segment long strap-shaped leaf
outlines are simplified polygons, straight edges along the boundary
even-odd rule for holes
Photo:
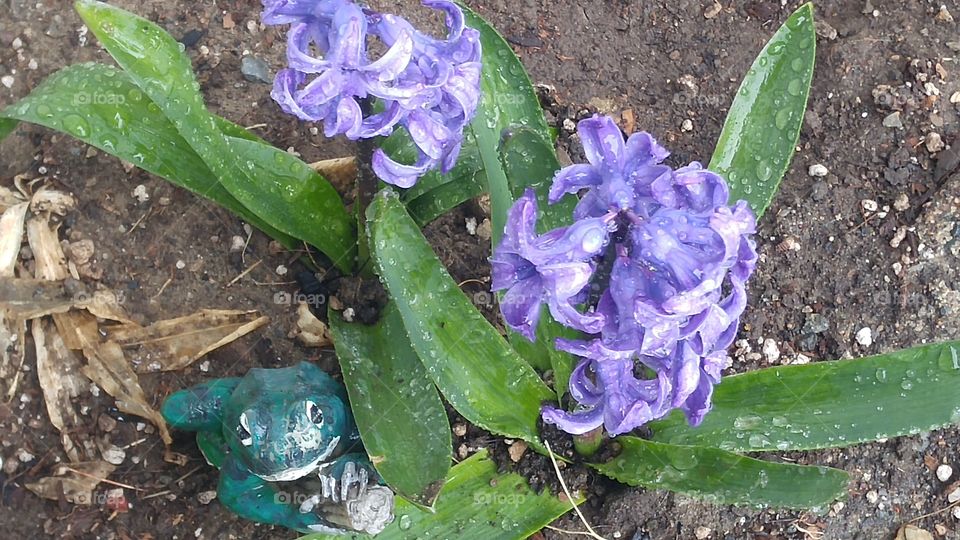
[[[154,103],[117,67],[94,63],[84,63],[66,67],[50,76],[27,96],[0,112],[0,121],[9,123],[11,129],[5,133],[0,129],[0,141],[16,126],[18,120],[35,124],[66,133],[105,152],[132,163],[177,185],[220,204],[283,243],[291,246],[296,243],[292,237],[276,230],[241,204],[222,186],[217,178]]]
[[[496,465],[483,450],[465,460],[452,468],[432,514],[401,500],[397,501],[395,512],[396,520],[375,538],[379,540],[405,540],[417,538],[472,540],[514,540],[528,537],[571,509],[571,502],[560,500],[546,491],[538,494],[531,490],[524,478],[514,473],[498,474]],[[307,535],[300,540],[341,540],[350,536]]]
[[[219,128],[218,121],[205,107],[190,61],[173,38],[152,22],[115,7],[90,0],[78,0],[75,7],[87,25],[130,78],[173,124],[176,129],[234,198],[254,213],[281,231],[314,245],[323,251],[342,269],[352,269],[356,252],[354,225],[339,196],[330,184],[312,172],[306,164],[284,151],[271,147],[255,146],[248,141],[228,138]],[[307,182],[312,183],[308,188],[314,195],[309,208],[304,202],[302,185]]]
[[[669,445],[632,437],[617,437],[617,442],[623,446],[622,452],[609,463],[593,466],[600,472],[626,484],[673,491],[703,498],[716,503],[759,505],[800,509],[806,509],[826,504],[843,495],[849,480],[848,474],[841,470],[825,467],[766,462],[714,448]]]
[[[807,3],[795,11],[764,47],[741,84],[735,99],[729,111],[709,168],[726,177],[730,186],[730,201],[747,200],[758,216],[762,215],[771,201],[792,158],[802,125],[815,62],[815,35],[812,4]]]
[[[396,303],[413,346],[430,376],[453,407],[472,423],[504,436],[520,438],[540,446],[536,426],[541,402],[552,398],[552,394],[533,370],[516,353],[462,292],[443,266],[394,192],[386,189],[376,196],[367,213],[371,250],[379,274],[389,293]]]
[[[845,446],[881,439],[912,434],[960,423],[960,341],[918,347],[866,358],[769,368],[725,378],[714,392],[714,407],[700,426],[693,428],[678,413],[651,425],[655,440],[669,443],[714,446],[734,451],[802,450]]]
[[[452,443],[449,422],[437,390],[411,346],[396,305],[391,301],[384,310],[377,324],[348,323],[334,310],[329,311],[330,327],[354,416],[366,449],[378,471],[392,489],[416,503],[428,507],[432,505],[450,468]]]

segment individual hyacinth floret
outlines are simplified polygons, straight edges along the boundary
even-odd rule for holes
[[[603,425],[611,435],[626,433],[679,407],[693,425],[699,424],[710,408],[713,386],[719,382],[722,369],[730,364],[726,350],[733,342],[746,301],[745,284],[755,267],[757,257],[751,236],[755,231],[755,218],[744,200],[728,205],[729,191],[723,178],[695,163],[675,170],[662,163],[669,154],[648,133],[637,133],[625,139],[611,118],[597,116],[581,121],[577,128],[589,163],[568,166],[556,174],[548,197],[553,204],[566,194],[581,193],[572,225],[537,236],[536,232],[537,198],[530,190],[511,207],[503,238],[492,258],[494,290],[505,290],[500,307],[508,327],[533,340],[541,305],[546,302],[556,321],[587,334],[586,340],[557,340],[557,348],[581,358],[571,376],[569,390],[578,407],[572,412],[545,406],[542,417],[569,433],[582,434]]]
[[[398,124],[407,130],[418,151],[418,157],[413,164],[398,163],[378,148],[371,159],[374,171],[385,182],[404,188],[413,186],[421,175],[439,167],[444,174],[452,169],[458,157],[465,127],[475,115],[480,96],[481,51],[478,31],[465,25],[463,11],[451,0],[423,0],[423,5],[443,11],[448,32],[446,39],[437,39],[417,30],[402,17],[377,12],[347,0],[263,0],[262,20],[267,24],[291,24],[287,39],[287,68],[278,72],[271,95],[284,111],[305,120],[323,122],[325,135],[329,137],[342,134],[352,140],[390,135]],[[368,45],[371,37],[378,40],[386,52],[372,60]],[[378,113],[363,105],[374,99],[379,103]]]

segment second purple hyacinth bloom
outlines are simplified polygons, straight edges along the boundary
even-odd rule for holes
[[[557,173],[548,197],[554,203],[566,194],[581,193],[571,226],[535,235],[536,198],[530,190],[516,202],[509,214],[504,237],[492,256],[494,290],[506,290],[500,306],[508,326],[532,340],[541,303],[546,303],[556,321],[587,334],[582,341],[558,340],[557,347],[581,358],[570,379],[570,393],[578,406],[573,412],[545,406],[543,418],[570,433],[581,434],[603,425],[611,435],[626,433],[679,407],[692,424],[699,424],[710,408],[712,391],[729,361],[725,350],[732,344],[746,301],[745,283],[755,268],[757,256],[751,236],[755,231],[755,218],[744,201],[728,205],[729,191],[723,178],[695,163],[675,170],[661,163],[669,154],[648,133],[637,133],[625,139],[610,117],[595,117],[581,121],[578,130],[589,163],[568,166]]]
[[[423,0],[423,4],[444,12],[448,34],[446,39],[437,39],[419,31],[403,18],[374,11],[347,0],[263,0],[264,8],[262,19],[267,24],[290,24],[287,51],[288,67],[277,74],[272,95],[284,111],[305,120],[323,122],[326,136],[344,135],[353,140],[390,135],[398,125],[407,130],[418,151],[418,158],[411,164],[397,162],[378,149],[373,156],[373,170],[385,182],[404,188],[413,186],[420,176],[437,167],[444,173],[452,169],[459,154],[464,129],[474,116],[480,97],[481,50],[478,31],[465,26],[463,12],[454,2],[447,0]],[[379,40],[385,50],[376,60],[369,57],[368,42],[371,37]],[[365,110],[364,103],[374,99],[381,105],[378,113]]]

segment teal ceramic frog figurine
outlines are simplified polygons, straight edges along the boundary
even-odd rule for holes
[[[197,432],[198,445],[208,462],[221,470],[217,492],[220,502],[239,516],[258,522],[281,525],[304,532],[344,533],[358,531],[376,534],[392,521],[393,492],[379,484],[376,472],[360,448],[359,435],[348,406],[345,389],[315,365],[302,361],[298,366],[276,369],[251,369],[244,377],[216,379],[172,394],[163,403],[162,414],[171,427]]]

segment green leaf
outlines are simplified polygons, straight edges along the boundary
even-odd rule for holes
[[[706,499],[717,504],[741,504],[806,509],[824,505],[844,495],[849,478],[846,471],[825,467],[766,462],[714,448],[670,445],[627,436],[615,439],[623,448],[622,452],[608,463],[593,466],[598,471],[622,483],[654,489],[664,489]]]
[[[548,491],[538,494],[531,490],[524,478],[515,473],[497,474],[497,466],[488,456],[486,450],[482,450],[452,468],[432,514],[424,511],[403,500],[397,500],[394,522],[376,536],[377,540],[405,540],[413,538],[455,538],[461,540],[512,540],[525,538],[538,531],[571,509],[571,503],[550,495]],[[339,540],[350,536],[307,535],[300,540]],[[579,497],[577,503],[584,502]]]
[[[491,200],[492,214],[493,244],[497,243],[502,233],[506,214],[513,201],[520,196],[530,183],[529,179],[516,177],[508,178],[500,163],[498,150],[502,131],[515,127],[523,126],[549,141],[551,136],[538,99],[524,67],[504,38],[481,17],[471,10],[462,2],[458,2],[465,14],[467,25],[479,31],[481,40],[483,69],[481,75],[482,98],[475,117],[469,128],[474,134],[483,165]]]
[[[172,37],[152,22],[115,7],[90,0],[77,0],[76,8],[82,19],[132,80],[156,105],[230,193],[247,208],[278,229],[315,246],[326,254],[341,269],[349,271],[354,263],[356,248],[354,224],[334,188],[306,164],[284,151],[271,147],[257,146],[249,140],[228,137],[220,129],[220,123],[205,107],[189,60]]]
[[[13,131],[17,127],[18,122],[12,119],[0,116],[0,142]]]
[[[351,405],[365,448],[377,470],[394,491],[420,505],[432,506],[450,468],[452,444],[449,422],[437,390],[411,346],[396,305],[391,301],[384,310],[376,325],[345,322],[337,311],[329,310],[330,329],[342,370]]]
[[[66,133],[105,152],[132,163],[183,188],[216,202],[290,247],[296,243],[292,237],[277,230],[251,212],[229,193],[154,103],[137,88],[123,72],[114,67],[95,63],[87,63],[69,66],[50,76],[27,96],[0,112],[0,120],[14,127],[18,120],[35,124]],[[6,134],[0,128],[0,139]]]
[[[736,97],[729,111],[714,154],[708,168],[724,176],[730,185],[730,201],[746,199],[759,218],[769,205],[792,158],[801,128],[811,83],[815,61],[815,35],[812,3],[807,3],[795,11],[765,46],[742,82]]]
[[[416,224],[392,190],[384,190],[376,196],[367,213],[371,250],[381,279],[398,307],[412,344],[430,376],[453,407],[475,425],[508,437],[521,438],[539,446],[536,426],[541,402],[552,397],[550,391],[463,293],[437,258]]]
[[[733,451],[801,450],[839,447],[922,432],[960,423],[960,340],[902,350],[892,353],[858,359],[769,368],[725,378],[715,389],[712,410],[698,428],[689,427],[680,414],[675,414],[662,421],[650,424],[654,440],[675,444],[714,446]]]
[[[538,208],[541,212],[538,221],[538,228],[541,233],[571,223],[576,197],[565,197],[551,206],[546,199],[554,174],[560,167],[552,142],[537,131],[526,128],[517,128],[510,131],[501,143],[499,151],[501,163],[507,177],[513,185],[521,186],[525,184],[538,193]],[[565,327],[554,320],[545,307],[541,311],[540,322],[536,331],[536,341],[531,343],[523,336],[513,332],[509,334],[510,341],[519,354],[533,366],[543,369],[544,364],[554,371],[554,387],[559,401],[566,391],[575,360],[570,354],[556,350],[553,343],[557,337],[578,338],[579,333]]]

